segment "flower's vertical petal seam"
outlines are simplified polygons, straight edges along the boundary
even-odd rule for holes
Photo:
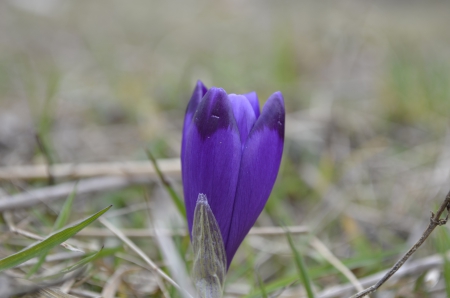
[[[244,146],[235,200],[234,202],[233,213],[228,240],[225,244],[227,255],[228,267],[237,249],[265,206],[277,176],[282,154],[284,141],[285,119],[285,113],[283,97],[280,92],[276,92],[267,101],[259,118],[256,122]]]
[[[250,103],[246,98],[246,97],[242,95],[230,94],[228,97],[230,101],[235,119],[239,130],[241,142],[243,144],[245,144],[246,139],[256,120],[256,117],[253,108]]]
[[[259,119],[260,113],[259,102],[258,98],[257,93],[253,91],[254,92],[251,92],[243,95],[247,98],[251,105],[254,111],[257,120],[258,117]]]
[[[226,92],[222,89],[212,87],[205,95],[200,103],[194,116],[192,124],[186,133],[185,153],[182,165],[183,184],[188,223],[190,232],[192,232],[193,216],[198,195],[203,192],[208,198],[209,204],[215,216],[221,231],[224,243],[226,243],[229,229],[238,176],[241,157],[241,145],[239,133]]]
[[[203,83],[199,80],[198,80],[195,87],[185,113],[182,136],[181,156],[181,160],[185,159],[184,158],[184,150],[186,138],[186,133],[192,121],[192,119],[199,104],[202,99],[206,93],[207,89]]]

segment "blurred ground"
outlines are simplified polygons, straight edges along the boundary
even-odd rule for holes
[[[444,1],[275,1],[92,1],[12,0],[0,2],[0,166],[43,164],[45,159],[36,141],[36,134],[49,149],[52,160],[58,163],[111,162],[146,159],[143,148],[149,147],[158,158],[178,157],[184,110],[196,80],[200,79],[208,86],[220,86],[230,93],[257,92],[262,102],[277,89],[283,92],[287,105],[286,144],[282,168],[270,200],[258,222],[259,226],[307,225],[359,278],[389,267],[401,251],[418,239],[428,222],[429,214],[443,199],[449,188],[450,154],[449,114],[450,108],[450,4]],[[258,289],[253,272],[255,262],[264,283],[271,284],[296,274],[287,243],[252,235],[243,246],[230,270],[230,292],[242,285],[245,293]],[[349,281],[338,274],[300,237],[298,241],[303,248],[318,290]],[[442,277],[435,289],[419,282],[416,275],[377,297],[423,297],[423,290],[433,297],[445,297]],[[74,220],[112,200],[122,208],[141,201],[142,192],[133,189],[98,197],[93,201],[85,200]],[[117,220],[116,225],[135,228],[145,226],[146,213]],[[0,185],[7,192],[33,188],[43,184],[7,181]],[[414,257],[419,258],[437,253],[439,237],[433,237]],[[252,251],[257,252],[245,270],[239,267],[239,262],[248,259]],[[286,285],[298,297],[299,283]],[[140,243],[150,252],[155,244],[144,240]],[[103,282],[98,281],[89,289],[96,292]]]

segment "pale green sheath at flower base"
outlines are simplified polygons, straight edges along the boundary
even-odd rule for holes
[[[216,220],[208,203],[207,197],[203,194],[199,194],[194,213],[194,217],[192,233],[192,240],[194,255],[194,261],[192,275],[199,297],[206,298],[211,298],[222,297],[224,282],[227,269],[226,253],[220,230]]]

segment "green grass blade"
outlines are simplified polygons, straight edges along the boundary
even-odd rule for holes
[[[73,203],[74,198],[76,193],[76,184],[74,188],[74,189],[70,195],[69,195],[56,220],[53,227],[52,231],[56,231],[61,229],[66,225],[70,215],[70,213]],[[44,262],[46,258],[48,252],[44,252],[40,257],[38,261],[29,271],[26,276],[26,278],[28,278],[38,271],[41,266]]]
[[[257,271],[255,272],[259,288],[261,292],[261,296],[264,298],[268,298],[268,296],[266,292],[264,284],[261,278],[261,277]]]
[[[58,273],[33,280],[33,282],[40,282],[51,279],[55,279],[61,277],[65,274],[69,273],[78,269],[97,259],[111,255],[123,249],[120,245],[119,247],[108,248],[104,249],[103,247],[97,252],[87,254],[86,257],[81,260],[70,266],[65,268]]]
[[[2,271],[18,265],[49,250],[65,241],[77,233],[90,224],[106,212],[112,207],[110,206],[98,212],[77,224],[60,231],[54,234],[39,242],[38,242],[23,250],[0,260],[0,271]]]
[[[359,256],[351,259],[343,260],[344,265],[350,269],[367,268],[371,270],[370,273],[375,273],[374,268],[378,268],[378,264],[382,263],[387,259],[395,256],[404,251],[404,245],[402,244],[389,251],[384,251],[374,252],[371,259],[365,259],[366,257]],[[269,294],[289,287],[298,280],[298,275],[297,273],[293,275],[291,274],[280,277],[280,278],[265,284],[265,291]],[[322,265],[317,265],[313,267],[309,267],[308,273],[312,279],[335,274],[339,274],[338,270],[327,262]],[[242,268],[246,265],[244,264],[235,269],[227,280],[232,283],[237,280],[240,275],[238,273],[238,277],[235,277],[236,273],[240,271],[247,272]],[[261,297],[262,294],[260,289],[245,296],[245,298],[254,298]]]
[[[45,280],[58,278],[68,273],[76,270],[79,269],[93,260],[100,254],[103,248],[103,247],[97,252],[92,254],[88,254],[88,256],[84,258],[72,265],[62,270],[58,273],[40,278],[33,280],[35,282],[41,282]]]
[[[53,231],[56,231],[61,229],[67,224],[73,204],[74,199],[76,194],[76,189],[77,185],[76,183],[72,192],[68,197],[61,210],[55,222],[53,227]]]
[[[52,166],[54,163],[50,147],[50,142],[48,137],[44,136],[44,132],[39,133],[38,131],[35,135],[36,142],[43,156],[46,161],[48,167]],[[50,171],[47,171],[48,181],[49,185],[53,185],[55,182],[55,180]]]
[[[166,178],[159,168],[159,167],[155,158],[149,150],[146,150],[146,153],[149,159],[152,163],[155,169],[160,180],[165,188],[168,192],[177,208],[184,218],[186,218],[186,212],[183,201],[181,199],[176,192],[170,183]]]
[[[99,251],[94,254],[92,254],[70,266],[62,270],[61,269],[61,273],[68,273],[73,271],[76,270],[82,266],[86,265],[88,263],[97,258],[97,257],[103,249],[103,246]]]
[[[107,249],[103,249],[103,246],[98,252],[90,254],[89,255],[78,262],[62,270],[61,273],[68,273],[73,271],[98,258],[103,257],[107,255],[112,254],[122,249],[122,247],[118,247]]]
[[[443,272],[444,278],[447,297],[450,297],[450,261],[447,255],[447,253],[450,249],[450,236],[447,229],[443,228],[439,228],[436,234],[436,245],[438,250],[440,254],[442,254],[444,262],[443,267]]]
[[[28,272],[26,276],[27,279],[37,272],[44,262],[46,258],[47,254],[47,252],[44,252],[39,258],[37,263],[33,265],[31,269]]]
[[[295,247],[290,233],[287,229],[286,233],[289,244],[294,255],[295,262],[297,267],[300,279],[303,282],[308,298],[313,298],[315,297],[311,286],[311,280],[308,273],[306,266],[302,257],[298,252]]]

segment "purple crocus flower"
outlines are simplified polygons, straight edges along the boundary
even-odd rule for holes
[[[277,176],[283,149],[285,125],[285,113],[283,97],[280,91],[270,96],[260,113],[258,98],[255,92],[242,95],[227,94],[222,88],[211,87],[208,91],[202,82],[198,81],[187,108],[184,122],[181,154],[183,186],[189,229],[191,236],[196,204],[199,194],[205,194],[220,229],[226,253],[228,266],[242,241],[262,211],[269,196]]]

